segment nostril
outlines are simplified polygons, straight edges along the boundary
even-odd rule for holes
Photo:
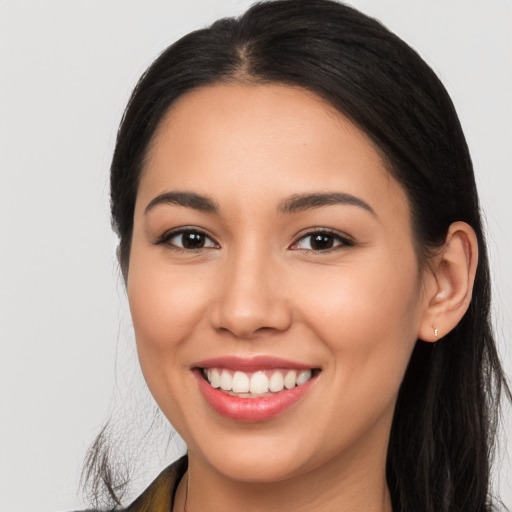
[[[283,302],[276,301],[272,296],[266,297],[254,297],[254,300],[236,301],[234,297],[218,302],[211,311],[211,323],[214,329],[220,332],[229,332],[236,337],[245,339],[257,336],[271,335],[277,332],[282,332],[286,330],[290,327],[292,321],[292,317],[289,305]]]

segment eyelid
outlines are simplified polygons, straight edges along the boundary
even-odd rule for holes
[[[316,228],[310,228],[301,232],[295,236],[294,242],[290,246],[290,250],[298,250],[316,253],[325,253],[350,247],[354,247],[355,243],[354,239],[345,233],[329,228],[320,227]],[[302,240],[316,234],[327,234],[332,236],[342,243],[331,248],[323,250],[306,249],[296,248],[297,244]]]
[[[210,249],[214,247],[206,247],[195,249],[188,249],[171,244],[168,243],[172,238],[181,234],[192,232],[198,233],[204,236],[212,242],[215,246],[215,248],[219,248],[220,246],[216,240],[206,231],[196,226],[182,226],[173,228],[166,231],[155,240],[151,243],[154,245],[162,245],[168,244],[173,250],[184,251],[189,252],[200,251],[204,249]]]
[[[319,253],[324,253],[355,246],[354,240],[347,234],[331,228],[318,227],[316,228],[310,228],[302,231],[296,235],[294,241],[289,248],[292,250],[298,250]],[[166,231],[151,243],[154,245],[163,245],[167,244],[174,250],[189,252],[198,251],[205,249],[220,248],[220,246],[213,236],[203,229],[196,226],[189,226],[176,227]],[[173,237],[190,232],[198,233],[204,236],[211,241],[214,247],[203,247],[195,249],[189,249],[168,243]],[[314,236],[316,234],[327,234],[334,237],[339,243],[333,247],[324,250],[304,249],[296,247],[300,241],[308,237]]]

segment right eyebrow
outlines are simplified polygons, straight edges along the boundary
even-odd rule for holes
[[[329,193],[296,194],[283,201],[279,206],[279,211],[287,214],[338,204],[356,206],[361,208],[369,212],[376,217],[376,213],[370,205],[362,199],[347,193],[339,192],[333,192]]]
[[[149,202],[145,209],[144,213],[147,213],[158,205],[163,204],[172,204],[192,208],[201,211],[212,213],[219,213],[219,208],[215,201],[207,196],[202,195],[192,192],[182,192],[176,191],[174,192],[167,192],[157,196]]]

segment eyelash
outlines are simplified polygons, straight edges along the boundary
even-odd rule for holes
[[[298,237],[291,247],[292,250],[302,250],[311,253],[318,253],[322,254],[355,246],[354,241],[346,235],[342,235],[337,231],[325,228],[320,228],[305,233]],[[323,235],[331,238],[335,242],[339,242],[335,246],[324,249],[320,249],[294,248],[296,246],[303,240],[314,237],[316,235]]]
[[[291,250],[301,250],[310,253],[326,253],[337,250],[346,249],[355,245],[354,241],[348,237],[342,235],[338,232],[327,228],[320,228],[315,230],[309,231],[304,233],[295,240],[290,247]],[[153,243],[155,245],[167,245],[173,250],[187,252],[200,252],[205,249],[220,248],[219,244],[212,239],[207,233],[200,229],[195,227],[183,227],[166,232]],[[210,245],[194,248],[188,248],[171,243],[170,242],[173,238],[185,235],[190,234],[199,235],[210,242]],[[315,235],[319,236],[322,235],[328,238],[333,243],[338,244],[325,249],[303,248],[297,247],[301,241],[314,237]],[[183,238],[181,243],[183,244]]]
[[[166,232],[154,242],[154,245],[168,245],[173,250],[187,252],[193,252],[195,253],[200,252],[205,249],[218,248],[219,246],[207,233],[200,229],[195,227],[183,227]],[[176,237],[185,235],[188,234],[192,234],[199,235],[210,241],[211,245],[195,248],[191,248],[181,247],[175,244],[170,243],[171,240]]]

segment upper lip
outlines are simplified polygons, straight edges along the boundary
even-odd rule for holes
[[[292,369],[305,370],[315,368],[314,366],[294,361],[272,356],[257,356],[251,357],[229,356],[223,356],[206,359],[193,363],[191,367],[200,368],[223,368],[235,371],[253,372],[264,369],[284,369],[288,368]]]

